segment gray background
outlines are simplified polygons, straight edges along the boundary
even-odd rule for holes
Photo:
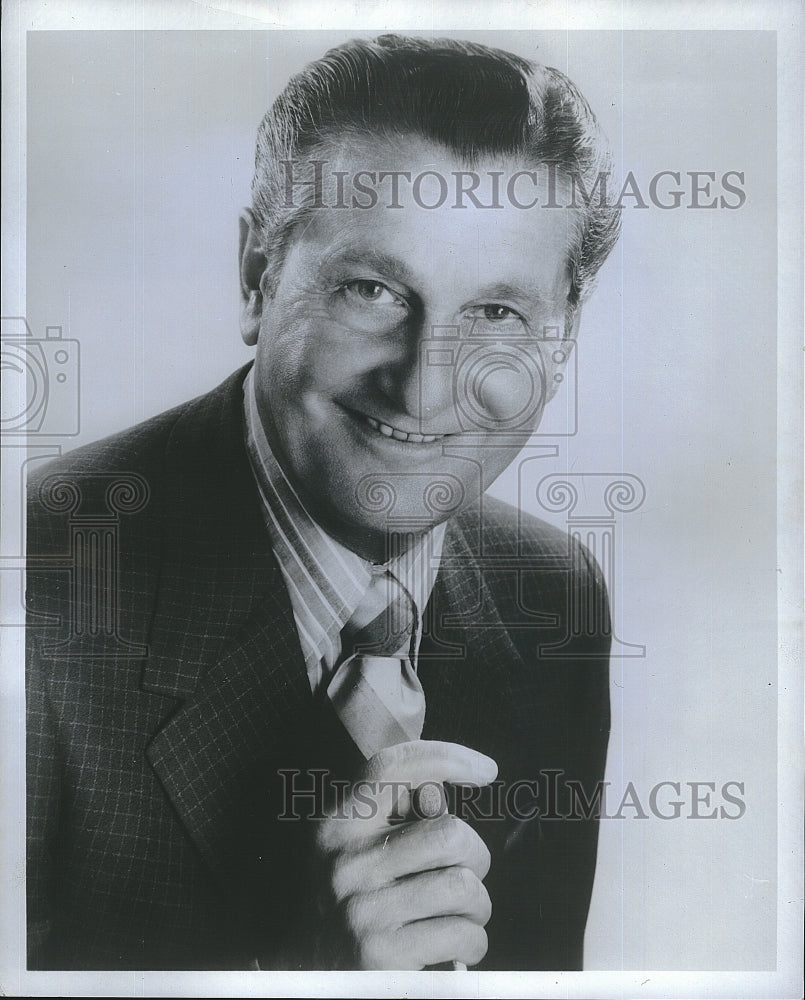
[[[589,969],[737,970],[774,968],[776,928],[776,800],[777,612],[775,595],[776,273],[776,72],[773,34],[756,32],[517,32],[457,33],[533,57],[566,71],[588,98],[613,142],[620,170],[633,170],[643,188],[658,170],[744,170],[747,202],[739,211],[625,209],[624,233],[583,316],[579,347],[579,431],[552,460],[528,451],[495,485],[495,493],[539,515],[535,486],[548,472],[632,473],[646,484],[644,507],[619,519],[613,602],[618,636],[646,646],[646,657],[612,660],[613,731],[608,768],[615,803],[630,780],[644,802],[657,781],[744,781],[747,812],[740,820],[640,819],[604,820],[585,959]],[[295,69],[353,32],[38,32],[28,35],[27,316],[36,337],[56,323],[81,344],[81,433],[65,447],[95,439],[207,390],[250,357],[237,330],[236,218],[249,195],[254,131],[267,103]]]

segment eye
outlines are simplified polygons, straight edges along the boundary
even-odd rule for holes
[[[490,322],[503,322],[509,320],[520,320],[521,318],[515,311],[505,306],[498,304],[487,304],[482,307],[483,318]]]
[[[405,321],[409,313],[409,305],[402,295],[392,290],[384,283],[372,278],[344,280],[337,288],[331,302],[332,316],[346,329],[373,335],[387,335],[398,329],[401,323]]]
[[[373,305],[386,306],[401,305],[402,303],[399,297],[392,292],[385,284],[369,279],[359,279],[349,282],[343,286],[346,295],[364,303],[368,303]]]
[[[491,334],[495,328],[501,328],[499,332],[519,330],[526,322],[522,316],[512,308],[499,303],[486,303],[467,309],[467,315],[479,332],[484,328]]]

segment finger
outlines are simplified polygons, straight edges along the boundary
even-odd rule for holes
[[[378,896],[385,896],[388,907],[396,907],[399,922],[406,923],[443,916],[461,916],[483,927],[490,920],[492,905],[488,892],[480,879],[468,868],[461,866],[452,867],[421,873],[399,881],[393,886],[379,892]]]
[[[446,814],[435,820],[412,822],[388,842],[391,850],[389,865],[394,867],[395,877],[400,878],[419,872],[459,865],[469,868],[481,879],[485,878],[489,871],[491,860],[490,852],[480,835],[464,821],[450,814]]]
[[[485,956],[488,946],[487,936],[484,928],[462,917],[437,917],[430,919],[406,924],[394,935],[392,943],[393,954],[389,956],[390,964],[385,968],[406,969],[421,969],[428,966],[454,961],[462,962],[468,966],[477,965]]]
[[[497,775],[497,765],[493,759],[468,747],[448,742],[419,740],[395,745],[381,750],[367,762],[361,776],[370,781],[404,781],[412,788],[428,782],[448,783],[477,786],[489,784]]]
[[[474,830],[456,816],[444,816],[439,819],[407,824],[390,832],[370,846],[362,845],[356,850],[345,850],[338,854],[333,864],[331,885],[334,898],[340,901],[357,892],[378,889],[395,881],[422,872],[459,865],[469,869],[480,879],[486,878],[492,860],[487,846]]]
[[[454,816],[446,815],[436,820],[415,822],[394,828],[368,846],[361,843],[358,849],[342,851],[334,861],[332,873],[332,891],[337,900],[343,899],[359,891],[377,889],[394,881],[417,873],[459,865],[468,868],[480,879],[486,878],[491,860],[489,850],[479,835],[463,821]]]
[[[372,892],[363,892],[342,902],[340,910],[345,923],[353,940],[361,941],[384,931],[394,932],[404,925],[437,917],[457,916],[481,926],[485,925],[491,916],[492,906],[488,893],[483,884],[468,868],[456,867],[419,874]]]
[[[338,816],[323,822],[318,835],[319,847],[327,853],[349,844],[369,843],[375,833],[410,817],[413,811],[411,799],[414,789],[423,786],[432,787],[445,781],[461,785],[484,785],[495,779],[498,767],[492,759],[470,748],[456,744],[434,741],[416,741],[385,748],[367,762],[345,798]]]

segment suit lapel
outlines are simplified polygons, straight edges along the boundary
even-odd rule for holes
[[[215,870],[230,866],[244,835],[252,831],[243,823],[250,812],[259,813],[258,799],[265,796],[279,764],[293,765],[293,751],[283,760],[282,747],[294,747],[303,716],[311,709],[312,698],[305,674],[287,670],[288,646],[283,625],[266,620],[244,629],[225,655],[205,674],[194,693],[151,742],[146,754],[185,826],[208,864]]]
[[[243,819],[242,810],[283,745],[293,741],[313,703],[287,591],[269,542],[243,442],[242,413],[242,373],[202,400],[177,421],[167,447],[164,505],[160,505],[164,527],[161,571],[143,681],[143,689],[180,699],[179,708],[148,746],[147,756],[178,814],[206,861],[215,869],[230,855]]]
[[[524,663],[505,625],[478,552],[478,539],[457,520],[450,524],[445,540],[442,562],[428,610],[427,634],[423,641],[419,671],[426,694],[427,711],[423,739],[440,739],[463,743],[494,755],[505,744],[519,710],[512,693],[524,669]]]
[[[242,399],[242,372],[214,393],[196,402],[176,421],[165,450],[165,480],[156,510],[162,531],[161,565],[143,684],[144,689],[184,699],[194,691],[202,674],[224,655],[233,638],[268,602],[271,611],[291,626],[280,573],[269,544],[243,442]]]

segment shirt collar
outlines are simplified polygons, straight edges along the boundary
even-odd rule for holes
[[[315,691],[321,682],[323,674],[333,668],[340,652],[340,632],[360,602],[369,584],[373,569],[372,565],[331,537],[311,516],[272,452],[259,416],[252,368],[244,383],[244,403],[247,452],[261,498],[264,516],[274,550],[287,585],[311,685]],[[438,571],[446,525],[442,524],[418,538],[408,550],[388,562],[385,567],[409,590],[416,606],[417,626],[414,645],[415,659],[421,637],[421,621]]]

